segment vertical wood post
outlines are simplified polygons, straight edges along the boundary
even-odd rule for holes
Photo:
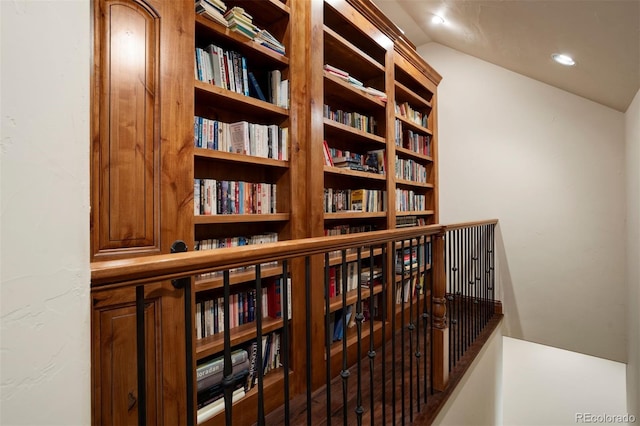
[[[443,391],[447,386],[449,378],[449,332],[448,323],[446,315],[446,280],[444,258],[444,232],[433,236],[433,257],[432,261],[433,273],[433,281],[432,300],[433,304],[432,351],[433,373],[433,388],[439,391]]]

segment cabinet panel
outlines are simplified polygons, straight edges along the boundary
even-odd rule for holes
[[[100,367],[95,370],[99,377],[99,404],[94,404],[99,413],[94,417],[94,421],[104,425],[134,425],[138,423],[138,405],[136,327],[136,305],[130,304],[107,308],[95,312],[94,335],[99,350],[93,364]],[[157,391],[157,382],[155,372],[157,368],[156,360],[159,354],[154,343],[158,335],[157,324],[157,301],[148,301],[145,306],[145,325],[147,388],[146,386],[147,418],[149,424],[156,424],[158,416]]]
[[[152,9],[139,2],[106,1],[100,4],[104,19],[99,20],[100,30],[96,36],[100,38],[99,113],[99,139],[94,151],[97,182],[97,192],[94,196],[96,251],[130,248],[157,250],[159,246],[159,169],[160,149],[158,129],[159,123],[158,59],[159,55],[159,18]]]

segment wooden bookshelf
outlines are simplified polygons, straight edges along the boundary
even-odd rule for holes
[[[401,218],[413,215],[429,224],[438,223],[437,87],[440,77],[369,0],[325,0],[320,4],[306,0],[224,0],[228,8],[243,7],[259,28],[266,29],[286,47],[283,55],[194,12],[194,1],[94,0],[94,42],[92,83],[91,261],[170,253],[172,243],[180,239],[192,251],[199,241],[274,233],[280,241],[324,235],[325,229],[345,226],[354,229],[393,229]],[[126,337],[121,341],[100,329],[100,321],[114,321],[134,312],[135,293],[101,291],[93,295],[93,395],[92,420],[96,424],[120,417],[105,412],[110,409],[130,415],[125,406],[112,406],[115,396],[107,393],[119,384],[135,381],[135,370],[104,349],[114,341],[123,348],[134,347],[135,328],[123,319],[116,329]],[[286,129],[288,154],[286,160],[210,149],[197,144],[196,116],[224,123],[243,122]],[[276,71],[289,83],[289,101],[282,105],[259,99],[254,89],[241,93],[198,79],[195,48],[205,49],[211,44],[245,58],[247,70],[253,72],[266,97],[269,72]],[[277,186],[275,208],[264,214],[204,214],[194,211],[195,179],[271,184]],[[309,287],[304,283],[305,271],[303,259],[291,260],[286,273],[295,287],[291,299],[293,314],[288,327],[292,348],[305,346],[305,298],[324,300],[324,262],[319,255],[311,263]],[[160,360],[158,353],[186,352],[184,334],[175,327],[185,309],[179,300],[152,302],[148,312],[156,319],[149,331],[148,357]],[[169,392],[150,395],[150,409],[165,407],[168,414],[157,422],[183,425],[186,399],[184,363],[167,356],[162,365],[149,361],[150,377],[182,384]],[[381,191],[385,201],[376,212],[348,211],[324,213],[324,189]],[[324,140],[331,149],[365,156],[372,151],[383,152],[384,174],[325,166],[322,146]],[[115,33],[135,21],[144,37],[135,74],[123,72]],[[395,311],[394,247],[389,243],[385,258],[380,247],[374,249],[376,266],[386,259],[386,286],[373,286],[376,299],[386,295],[387,316]],[[193,313],[197,299],[222,291],[224,285],[220,273],[194,277],[191,296]],[[323,104],[335,110],[359,114],[376,122],[375,129],[368,131],[324,117]],[[193,366],[223,351],[224,333],[196,340]],[[395,158],[416,162],[426,168],[426,183],[396,177]],[[254,423],[257,398],[253,390],[234,405],[234,418],[241,424]],[[306,385],[304,352],[292,350],[289,377],[297,392]],[[425,209],[396,211],[396,192],[399,188],[425,197]],[[265,377],[266,411],[281,403],[282,396],[274,396],[283,384],[284,371]],[[257,337],[256,324],[250,323],[228,330],[233,348],[241,347]],[[403,138],[396,143],[395,126],[430,140],[429,153],[411,149]],[[316,303],[308,313],[315,326],[310,337],[313,342],[324,342],[324,304]],[[256,281],[254,269],[230,272],[231,292],[250,286]],[[324,350],[311,353],[313,389],[324,382]],[[426,118],[422,123],[396,111],[396,103],[405,103]],[[363,335],[380,343],[382,322],[373,318],[374,333],[363,323]],[[283,319],[265,318],[262,333],[283,330]],[[282,266],[262,267],[260,278],[271,279],[283,276]],[[350,361],[356,360],[354,328],[345,335]],[[325,64],[349,72],[351,83],[325,71]],[[330,346],[333,367],[339,360],[342,342]],[[331,299],[329,314],[342,308],[342,296]],[[353,80],[385,94],[381,97],[364,92]],[[347,306],[357,301],[357,290],[347,293]],[[156,292],[174,289],[169,282],[157,284]],[[331,256],[329,266],[340,266],[343,258]],[[140,118],[135,132],[131,132],[131,116]],[[223,424],[224,416],[217,416],[205,424]],[[361,252],[364,267],[368,263],[369,249]],[[357,255],[350,251],[346,262],[356,262]],[[114,364],[112,371],[99,369]],[[110,137],[120,135],[116,145]],[[370,290],[362,289],[363,300]]]

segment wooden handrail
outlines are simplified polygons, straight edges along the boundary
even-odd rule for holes
[[[497,224],[499,219],[488,219],[486,220],[475,221],[453,224],[443,225],[444,231],[448,231],[452,230],[465,228],[483,225]]]
[[[193,252],[166,254],[91,263],[91,288],[104,287],[118,287],[143,284],[221,270],[247,266],[301,256],[305,256],[368,245],[375,245],[420,236],[442,234],[445,228],[442,224],[424,226],[333,236],[308,238],[271,243]]]

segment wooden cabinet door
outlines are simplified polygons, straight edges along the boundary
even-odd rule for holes
[[[95,0],[94,5],[94,46],[91,100],[91,251],[92,261],[169,252],[172,242],[183,239],[189,247],[193,247],[193,162],[192,158],[193,132],[193,89],[194,3],[189,0]]]

